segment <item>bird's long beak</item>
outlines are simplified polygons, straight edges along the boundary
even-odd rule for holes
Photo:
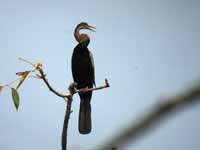
[[[92,26],[88,25],[87,29],[92,31],[95,32],[96,32],[96,28]]]

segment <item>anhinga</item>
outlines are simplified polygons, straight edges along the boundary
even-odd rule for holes
[[[78,44],[74,49],[72,56],[72,67],[72,73],[74,81],[75,82],[77,83],[77,88],[79,89],[89,87],[87,88],[92,88],[95,84],[94,65],[93,58],[91,53],[88,48],[88,43],[89,45],[90,40],[89,36],[86,34],[81,34],[78,32],[82,29],[87,29],[93,31],[94,31],[95,27],[93,27],[84,22],[81,23],[76,26],[74,33],[75,38],[78,43]],[[91,126],[92,128],[91,119],[91,105],[90,103],[92,95],[92,91],[87,93],[79,93],[80,99],[79,121],[79,132],[82,134],[87,134],[91,132]]]

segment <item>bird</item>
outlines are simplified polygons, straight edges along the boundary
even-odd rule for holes
[[[78,43],[74,49],[72,54],[71,63],[71,67],[73,79],[74,81],[77,85],[77,89],[86,88],[92,88],[94,84],[95,87],[95,70],[93,57],[91,52],[88,48],[89,42],[90,44],[90,39],[88,35],[84,33],[80,33],[80,30],[85,29],[85,30],[89,30],[95,32],[95,27],[89,25],[85,22],[80,22],[76,27],[74,31],[74,36],[76,40]],[[91,115],[91,105],[92,91],[85,93],[79,93],[80,100],[79,117],[79,121],[78,126],[80,134],[86,134],[90,133],[92,128]]]

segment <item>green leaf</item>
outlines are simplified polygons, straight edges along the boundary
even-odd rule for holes
[[[12,88],[11,87],[12,97],[13,101],[16,108],[18,111],[19,103],[20,105],[20,100],[19,95],[16,89]]]
[[[20,81],[16,88],[17,91],[22,84],[30,72],[31,71],[25,71],[24,73],[23,71],[23,75],[22,73]]]

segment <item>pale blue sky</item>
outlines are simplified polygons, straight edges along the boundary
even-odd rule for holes
[[[82,1],[78,0],[68,1],[42,0],[8,0],[6,1],[0,0],[0,48],[1,54],[0,59],[1,75],[0,84],[10,81],[15,78],[15,72],[30,68],[29,66],[18,61],[17,58],[20,56],[33,61],[39,60],[43,63],[45,71],[50,82],[60,91],[65,91],[72,79],[70,66],[72,52],[77,43],[75,41],[73,35],[74,28],[79,22],[84,21],[96,27],[97,33],[86,32],[90,35],[91,41],[89,47],[93,53],[95,61],[96,71],[96,81],[97,85],[101,85],[106,77],[110,81],[111,87],[94,93],[92,101],[92,114],[93,126],[92,133],[88,135],[80,135],[78,132],[78,121],[79,101],[78,96],[74,97],[73,107],[69,127],[69,146],[72,150],[93,148],[98,143],[118,132],[118,129],[125,125],[130,120],[135,119],[144,112],[161,97],[170,94],[181,91],[186,86],[192,82],[200,78],[200,72],[199,68],[200,62],[200,23],[199,19],[200,15],[200,4],[198,0],[103,0],[96,1],[92,0],[86,0]],[[62,128],[65,105],[64,101],[51,93],[41,81],[33,79],[28,79],[20,90],[21,103],[18,113],[14,108],[9,89],[0,94],[0,150],[12,150],[16,149],[25,150],[41,150],[45,149],[52,150],[60,149],[60,136]],[[200,147],[199,138],[200,140],[199,123],[200,106],[197,106],[177,114],[161,125],[151,133],[134,144],[127,146],[127,149],[134,149],[175,150],[179,149],[186,150],[190,149],[195,150]]]

